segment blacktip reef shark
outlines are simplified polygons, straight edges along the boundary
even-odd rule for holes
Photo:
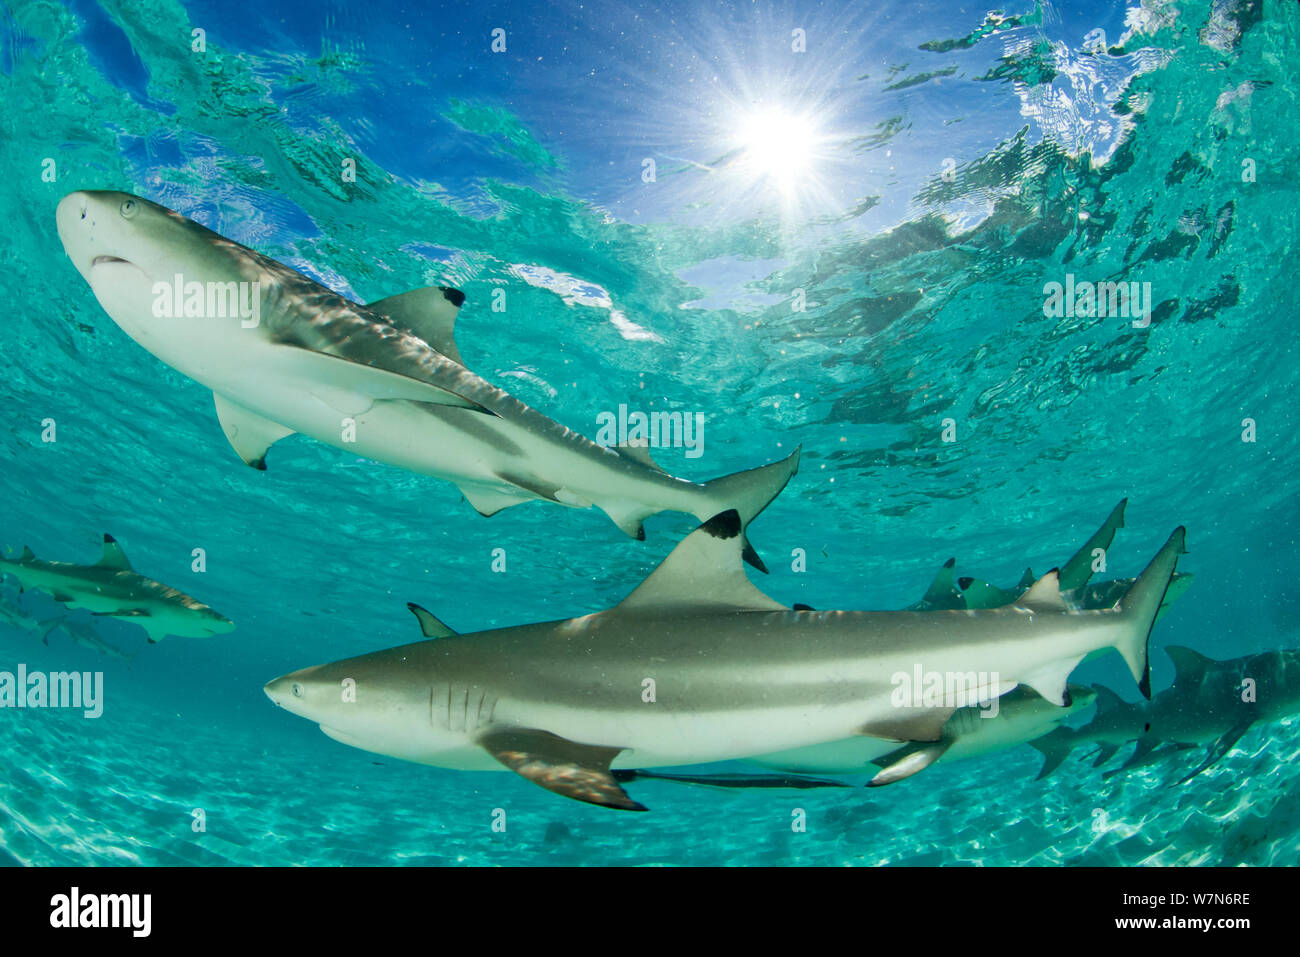
[[[798,749],[753,757],[749,762],[790,773],[855,774],[868,770],[876,772],[867,786],[880,786],[902,780],[940,761],[947,762],[986,755],[1033,741],[1058,727],[1064,720],[1089,708],[1097,694],[1090,687],[1069,684],[1066,707],[1057,706],[1025,686],[1018,687],[999,698],[996,712],[977,706],[962,707],[949,718],[938,741],[909,743],[901,747],[895,742],[859,736]]]
[[[1124,527],[1124,513],[1128,502],[1125,498],[1112,511],[1105,522],[1060,569],[1061,589],[1068,603],[1083,609],[1103,609],[1113,607],[1133,583],[1134,579],[1119,579],[1089,584],[1098,550],[1109,551],[1117,530]],[[1031,569],[1027,568],[1015,588],[1004,589],[970,576],[956,577],[955,558],[949,558],[940,569],[922,598],[909,606],[909,610],[984,609],[1000,607],[1012,603],[1032,586],[1036,579]],[[1193,578],[1191,574],[1176,573],[1158,617],[1166,612],[1170,604],[1186,590]]]
[[[1039,779],[1054,771],[1076,747],[1095,744],[1099,747],[1092,767],[1099,767],[1126,744],[1137,741],[1135,750],[1122,766],[1106,776],[1155,763],[1176,752],[1199,747],[1206,749],[1201,763],[1177,782],[1184,783],[1218,762],[1254,723],[1280,720],[1300,712],[1300,650],[1276,650],[1220,662],[1180,645],[1165,648],[1177,670],[1173,684],[1148,703],[1129,704],[1107,689],[1098,687],[1097,713],[1091,722],[1078,729],[1061,727],[1031,743],[1045,756]],[[1247,679],[1253,682],[1247,694]]]
[[[49,633],[58,628],[63,619],[61,616],[45,620],[39,620],[29,614],[19,606],[11,603],[0,595],[0,626],[6,626],[18,631],[39,636],[43,643],[48,643]]]
[[[56,226],[65,251],[114,323],[157,358],[213,391],[218,419],[235,452],[248,464],[263,469],[269,446],[295,431],[352,453],[455,483],[471,506],[485,516],[526,501],[541,500],[578,508],[599,507],[628,535],[643,540],[645,518],[664,510],[687,512],[701,521],[734,507],[747,525],[783,489],[798,468],[798,449],[784,460],[698,484],[668,475],[653,462],[645,446],[606,448],[544,416],[464,367],[452,333],[464,294],[445,287],[421,288],[365,305],[348,300],[297,271],[230,240],[156,203],[125,192],[70,192],[58,205]],[[191,286],[198,291],[192,318],[160,318],[154,305]],[[745,560],[765,571],[750,548]]]
[[[69,609],[86,609],[96,615],[117,617],[139,625],[146,631],[150,643],[157,643],[167,636],[206,637],[231,631],[235,626],[231,621],[192,597],[134,571],[121,547],[111,535],[105,534],[102,556],[94,566],[38,560],[30,548],[24,547],[21,556],[15,559],[0,558],[0,573],[15,575],[23,588],[45,591]]]
[[[55,631],[62,630],[75,645],[113,659],[129,661],[134,657],[101,637],[90,624],[72,617],[62,617],[44,637],[42,642],[48,646],[50,636]]]
[[[1075,613],[1064,605],[1053,569],[1013,606],[983,611],[906,612],[794,611],[763,594],[743,574],[742,518],[732,509],[709,520],[684,539],[654,572],[618,606],[577,618],[457,636],[424,609],[412,606],[429,640],[289,673],[265,685],[272,702],[319,725],[327,735],[354,747],[419,763],[468,770],[510,770],[557,794],[612,808],[645,810],[618,785],[610,770],[680,766],[733,760],[862,735],[900,741],[940,741],[946,722],[960,706],[992,700],[1024,684],[1058,707],[1068,704],[1067,677],[1079,661],[1097,649],[1118,648],[1143,692],[1149,693],[1147,646],[1151,625],[1183,547],[1185,530],[1178,527],[1116,609]],[[898,674],[958,675],[958,694],[898,698]]]

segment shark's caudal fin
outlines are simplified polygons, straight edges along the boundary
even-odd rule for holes
[[[743,531],[781,492],[798,470],[801,451],[800,446],[787,458],[767,465],[721,477],[704,483],[708,504],[695,515],[702,521],[729,509],[735,509],[742,523],[742,544],[744,560],[761,571],[766,572],[767,568],[743,535]]]
[[[1071,592],[1085,585],[1091,577],[1094,559],[1094,552],[1099,549],[1103,551],[1109,549],[1117,530],[1124,527],[1124,513],[1128,499],[1123,499],[1116,505],[1101,528],[1062,566],[1060,573],[1060,582],[1062,591]]]
[[[1143,572],[1129,589],[1116,607],[1124,622],[1122,635],[1115,645],[1124,658],[1144,698],[1151,699],[1148,645],[1150,633],[1177,565],[1178,557],[1185,552],[1185,527],[1179,526]]]

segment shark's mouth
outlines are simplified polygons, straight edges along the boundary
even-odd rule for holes
[[[91,264],[92,268],[97,265],[115,263],[130,264],[129,262],[121,258],[109,255],[100,255],[93,259]]]

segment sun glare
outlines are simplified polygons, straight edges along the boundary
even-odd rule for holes
[[[798,188],[802,179],[809,174],[818,141],[818,131],[810,118],[793,113],[782,107],[768,107],[751,112],[742,118],[737,129],[737,144],[742,152],[740,158],[745,169],[757,178],[767,179],[787,193]]]

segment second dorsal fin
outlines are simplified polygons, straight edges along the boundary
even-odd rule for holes
[[[1016,606],[1040,612],[1067,612],[1067,607],[1061,594],[1058,568],[1054,568],[1044,575],[1013,603]]]

